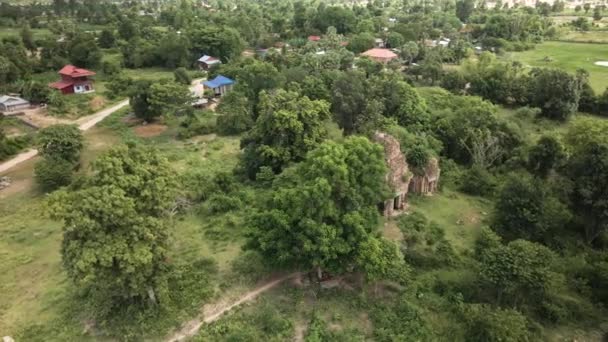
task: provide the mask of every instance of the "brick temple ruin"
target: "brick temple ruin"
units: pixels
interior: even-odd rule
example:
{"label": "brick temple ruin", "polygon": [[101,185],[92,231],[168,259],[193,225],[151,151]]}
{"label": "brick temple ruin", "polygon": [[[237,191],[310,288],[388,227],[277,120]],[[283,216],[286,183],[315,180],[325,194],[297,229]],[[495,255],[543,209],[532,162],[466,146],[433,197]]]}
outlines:
{"label": "brick temple ruin", "polygon": [[385,160],[388,168],[388,172],[386,176],[387,183],[393,192],[393,196],[382,203],[380,208],[385,216],[393,216],[407,209],[408,205],[407,198],[409,192],[417,194],[427,195],[436,192],[440,174],[439,161],[435,158],[431,158],[425,167],[421,170],[411,171],[408,165],[404,154],[401,149],[399,141],[389,134],[377,131],[374,135],[374,141],[384,146]]}

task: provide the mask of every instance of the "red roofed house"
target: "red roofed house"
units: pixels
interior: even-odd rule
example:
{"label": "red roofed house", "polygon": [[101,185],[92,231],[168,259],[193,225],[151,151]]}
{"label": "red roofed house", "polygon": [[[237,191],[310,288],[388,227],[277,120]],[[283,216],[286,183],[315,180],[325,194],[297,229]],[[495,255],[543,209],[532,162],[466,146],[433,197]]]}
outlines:
{"label": "red roofed house", "polygon": [[65,65],[59,72],[61,79],[60,81],[49,84],[50,87],[60,90],[63,94],[82,93],[88,93],[94,91],[92,80],[87,77],[95,75],[95,72],[94,72],[71,65]]}
{"label": "red roofed house", "polygon": [[312,35],[308,37],[308,41],[314,42],[322,40],[320,36]]}
{"label": "red roofed house", "polygon": [[387,63],[394,59],[398,57],[396,54],[388,49],[380,48],[374,48],[369,50],[362,53],[361,56],[365,56],[377,62],[383,63]]}

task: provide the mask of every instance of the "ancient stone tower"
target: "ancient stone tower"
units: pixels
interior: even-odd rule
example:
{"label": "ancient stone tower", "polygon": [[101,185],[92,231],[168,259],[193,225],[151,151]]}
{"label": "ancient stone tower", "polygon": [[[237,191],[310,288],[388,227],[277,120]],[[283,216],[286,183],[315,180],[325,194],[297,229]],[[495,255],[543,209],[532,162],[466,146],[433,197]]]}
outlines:
{"label": "ancient stone tower", "polygon": [[437,185],[439,180],[440,170],[437,158],[432,158],[423,170],[417,170],[416,174],[410,170],[404,154],[401,149],[399,141],[389,134],[377,131],[374,135],[374,141],[380,144],[384,147],[385,155],[385,159],[388,169],[386,180],[389,186],[393,192],[392,197],[384,201],[381,206],[384,216],[392,216],[407,209],[407,196],[410,191],[417,194],[429,194],[437,191]]}

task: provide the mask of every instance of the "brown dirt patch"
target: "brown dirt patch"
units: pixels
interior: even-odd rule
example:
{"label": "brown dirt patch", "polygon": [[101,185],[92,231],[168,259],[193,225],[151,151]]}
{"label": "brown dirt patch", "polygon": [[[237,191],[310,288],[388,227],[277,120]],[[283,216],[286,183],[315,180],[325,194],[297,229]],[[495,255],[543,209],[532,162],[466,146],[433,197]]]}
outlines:
{"label": "brown dirt patch", "polygon": [[6,198],[14,194],[23,193],[27,191],[32,188],[33,184],[33,179],[31,178],[26,179],[12,180],[11,185],[4,189],[0,191],[0,199]]}
{"label": "brown dirt patch", "polygon": [[103,97],[99,96],[95,96],[90,100],[89,105],[92,111],[93,110],[95,112],[100,110],[104,108],[106,104],[106,101]]}
{"label": "brown dirt patch", "polygon": [[48,115],[47,108],[38,107],[32,109],[24,110],[24,115],[17,117],[21,120],[37,127],[42,128],[57,124],[64,123],[73,123],[72,121],[55,117]]}
{"label": "brown dirt patch", "polygon": [[140,137],[152,137],[157,136],[164,132],[168,127],[165,125],[153,123],[151,124],[143,125],[134,127],[133,130],[136,135]]}

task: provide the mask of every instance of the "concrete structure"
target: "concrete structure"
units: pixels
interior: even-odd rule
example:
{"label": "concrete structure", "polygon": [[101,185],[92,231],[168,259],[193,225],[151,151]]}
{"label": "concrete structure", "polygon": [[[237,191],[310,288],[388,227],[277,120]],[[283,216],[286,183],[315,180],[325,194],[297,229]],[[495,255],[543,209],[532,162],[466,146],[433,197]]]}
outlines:
{"label": "concrete structure", "polygon": [[0,111],[6,114],[19,111],[19,110],[26,109],[31,107],[30,102],[22,98],[15,96],[6,95],[2,95],[0,98]]}

